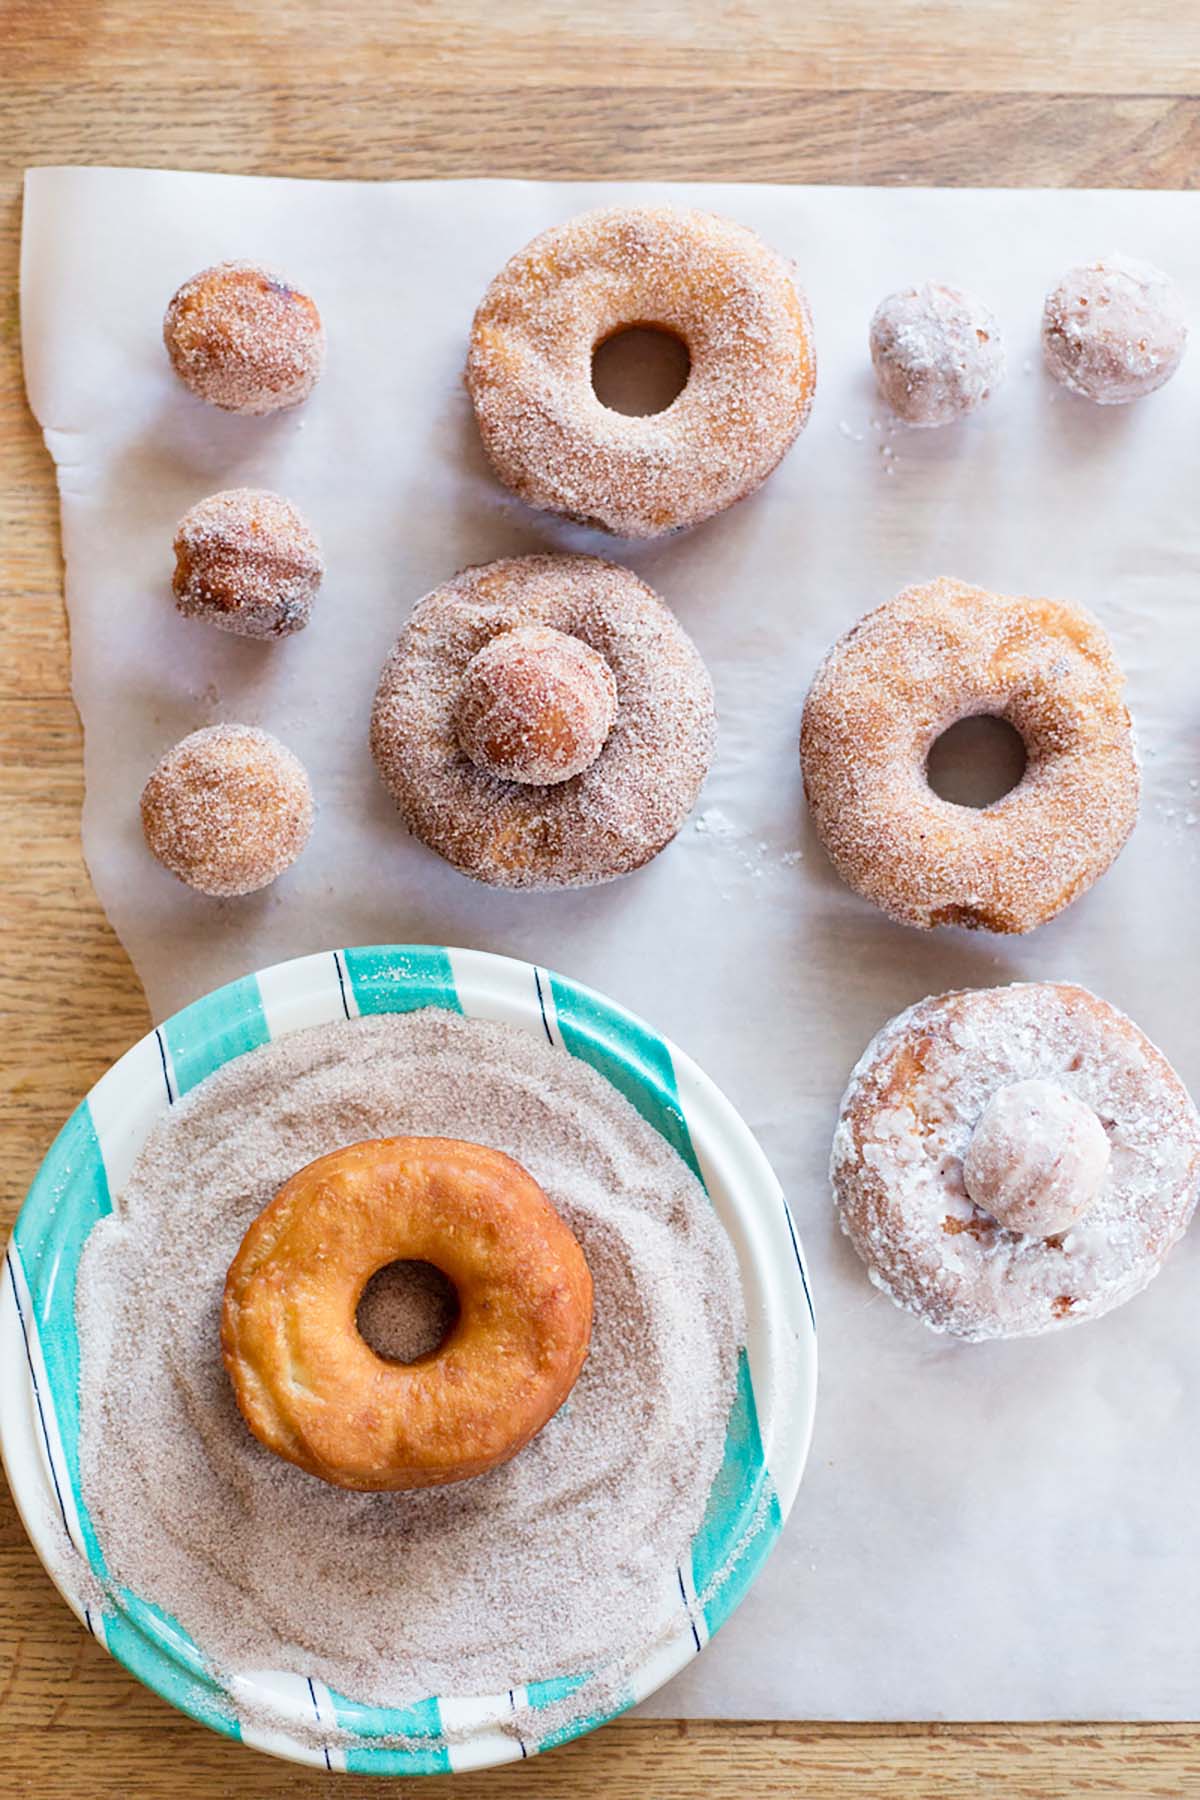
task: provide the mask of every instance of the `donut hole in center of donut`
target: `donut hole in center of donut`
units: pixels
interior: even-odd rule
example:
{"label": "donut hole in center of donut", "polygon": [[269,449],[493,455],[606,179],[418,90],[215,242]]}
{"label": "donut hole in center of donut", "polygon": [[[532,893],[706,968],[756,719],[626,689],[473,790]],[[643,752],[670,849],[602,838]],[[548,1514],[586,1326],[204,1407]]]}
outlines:
{"label": "donut hole in center of donut", "polygon": [[455,1328],[460,1310],[456,1288],[446,1275],[433,1264],[418,1260],[398,1260],[382,1266],[367,1281],[356,1307],[356,1327],[369,1348],[388,1362],[412,1363],[437,1351]]}
{"label": "donut hole in center of donut", "polygon": [[621,327],[598,342],[592,353],[592,386],[598,400],[607,409],[629,417],[653,416],[667,410],[686,386],[692,362],[687,345],[677,333],[666,328],[648,324],[635,323]]}
{"label": "donut hole in center of donut", "polygon": [[927,754],[925,768],[929,786],[943,802],[979,810],[995,804],[1020,784],[1029,761],[1023,737],[1007,720],[993,714],[980,714],[957,720],[934,741]]}

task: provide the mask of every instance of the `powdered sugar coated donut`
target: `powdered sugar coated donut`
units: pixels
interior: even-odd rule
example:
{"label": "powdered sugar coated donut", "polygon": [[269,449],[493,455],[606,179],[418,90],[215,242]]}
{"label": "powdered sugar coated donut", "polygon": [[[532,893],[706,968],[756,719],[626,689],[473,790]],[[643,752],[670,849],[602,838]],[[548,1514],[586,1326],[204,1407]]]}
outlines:
{"label": "powdered sugar coated donut", "polygon": [[[509,261],[488,289],[474,318],[466,377],[486,451],[500,480],[532,505],[635,538],[651,537],[697,523],[749,494],[772,472],[808,418],[816,380],[810,313],[789,264],[745,227],[707,213],[659,206],[598,208],[545,232]],[[600,343],[634,325],[657,328],[681,338],[691,358],[687,383],[669,407],[657,414],[633,418],[604,407],[592,388],[591,359]]]}
{"label": "powdered sugar coated donut", "polygon": [[[380,773],[410,830],[464,873],[495,886],[519,888],[573,887],[607,881],[645,864],[675,836],[694,803],[710,762],[716,723],[711,680],[693,644],[662,601],[629,571],[592,557],[543,555],[509,559],[465,570],[418,603],[381,674],[371,719],[371,749]],[[504,709],[500,766],[511,769],[514,749],[523,778],[508,779],[490,769],[489,727],[483,719],[484,755],[472,732],[471,683],[491,645],[506,653],[508,675],[530,673],[514,716]],[[541,786],[532,777],[563,773],[554,759],[566,747],[575,758],[599,739],[606,715],[604,674],[606,668],[615,687],[615,717],[592,760],[569,777]],[[570,659],[547,686],[528,662],[531,633],[545,633],[557,657],[559,635],[568,639]],[[507,655],[518,632],[520,657]],[[462,739],[465,688],[468,731]]]}
{"label": "powdered sugar coated donut", "polygon": [[[1069,984],[1033,983],[951,993],[924,1000],[886,1025],[869,1046],[850,1079],[834,1141],[830,1173],[841,1222],[875,1285],[934,1329],[971,1339],[1032,1335],[1101,1315],[1144,1289],[1190,1221],[1200,1179],[1200,1116],[1164,1056],[1127,1017],[1083,989]],[[973,1201],[963,1179],[974,1137],[999,1091],[1030,1083],[1053,1085],[1095,1116],[1111,1148],[1103,1180],[1074,1224],[1050,1236],[1005,1227]]]}
{"label": "powdered sugar coated donut", "polygon": [[1188,328],[1182,295],[1170,277],[1148,263],[1115,255],[1069,270],[1044,303],[1042,342],[1046,365],[1056,380],[1075,392],[1101,405],[1126,404],[1159,388],[1176,372],[1186,346]]}
{"label": "powdered sugar coated donut", "polygon": [[[943,578],[907,589],[860,621],[834,645],[815,675],[804,709],[800,748],[805,790],[814,824],[839,874],[853,889],[902,922],[922,928],[950,924],[1022,934],[1051,918],[1091,885],[1115,858],[1135,824],[1140,787],[1131,722],[1121,697],[1124,678],[1101,626],[1083,610],[1061,601],[998,595]],[[1028,760],[1021,782],[994,804],[979,809],[953,804],[935,795],[926,777],[926,757],[937,738],[958,719],[983,714],[1006,718],[1023,738]]]}
{"label": "powdered sugar coated donut", "polygon": [[928,283],[896,292],[882,300],[871,321],[869,340],[872,360],[880,390],[890,407],[906,422],[916,427],[935,427],[958,421],[982,405],[1004,378],[1005,354],[997,322],[988,309],[973,296],[942,284]]}

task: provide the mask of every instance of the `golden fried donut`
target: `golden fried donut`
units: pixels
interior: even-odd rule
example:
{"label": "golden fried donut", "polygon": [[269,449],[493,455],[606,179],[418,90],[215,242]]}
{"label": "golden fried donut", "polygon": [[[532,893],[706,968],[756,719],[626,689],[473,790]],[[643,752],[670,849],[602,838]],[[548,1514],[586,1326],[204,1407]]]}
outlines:
{"label": "golden fried donut", "polygon": [[[815,358],[808,302],[795,284],[792,266],[747,228],[708,213],[664,206],[597,208],[545,232],[509,261],[488,289],[475,315],[465,376],[486,450],[498,478],[530,504],[632,538],[649,538],[699,522],[751,493],[773,471],[808,418],[815,385]],[[691,360],[687,383],[669,407],[657,414],[632,418],[602,405],[592,386],[592,357],[601,343],[631,327],[653,327],[682,339]]]}
{"label": "golden fried donut", "polygon": [[465,874],[498,887],[568,888],[610,880],[645,864],[674,837],[693,805],[709,766],[716,729],[712,683],[694,646],[663,602],[628,570],[588,556],[513,558],[465,570],[418,603],[382,672],[373,708],[370,741],[377,767],[411,832]]}
{"label": "golden fried donut", "polygon": [[970,1339],[1033,1335],[1104,1314],[1146,1287],[1191,1219],[1200,1180],[1200,1118],[1184,1087],[1162,1054],[1126,1016],[1077,985],[1032,983],[950,993],[924,1000],[883,1027],[850,1077],[834,1141],[830,1173],[841,1223],[877,1287],[932,1328]]}
{"label": "golden fried donut", "polygon": [[[455,1140],[417,1137],[369,1140],[321,1157],[293,1176],[250,1226],[226,1277],[221,1331],[224,1360],[241,1410],[255,1436],[278,1455],[335,1486],[368,1491],[408,1489],[463,1481],[511,1458],[546,1424],[570,1392],[588,1352],[593,1286],[581,1247],[538,1185],[517,1163],[495,1150]],[[410,1364],[388,1361],[370,1349],[355,1325],[358,1302],[373,1273],[398,1259],[430,1263],[454,1283],[460,1317],[441,1346]]]}
{"label": "golden fried donut", "polygon": [[[949,924],[1022,934],[1054,916],[1109,868],[1136,821],[1140,785],[1131,722],[1121,697],[1124,678],[1101,626],[1084,610],[1060,601],[1003,596],[943,579],[907,589],[860,621],[836,643],[816,673],[804,707],[800,751],[805,791],[815,827],[843,881],[898,921],[923,928]],[[925,760],[936,739],[958,719],[985,714],[1007,719],[1024,740],[1028,763],[1020,783],[992,805],[977,809],[943,801],[928,785]]]}

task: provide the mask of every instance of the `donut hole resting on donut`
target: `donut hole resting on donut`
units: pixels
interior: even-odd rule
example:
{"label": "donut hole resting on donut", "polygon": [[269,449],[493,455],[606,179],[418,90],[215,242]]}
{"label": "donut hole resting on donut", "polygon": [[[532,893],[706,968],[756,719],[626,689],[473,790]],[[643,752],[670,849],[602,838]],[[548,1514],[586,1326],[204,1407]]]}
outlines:
{"label": "donut hole resting on donut", "polygon": [[592,387],[599,402],[609,410],[628,417],[646,417],[664,413],[684,390],[691,370],[691,354],[683,337],[668,328],[649,324],[633,324],[615,329],[597,343],[592,354]]}
{"label": "donut hole resting on donut", "polygon": [[543,626],[524,626],[505,631],[481,646],[465,668],[453,714],[459,745],[477,768],[498,779],[542,786],[553,785],[583,773],[596,761],[611,731],[617,712],[617,685],[606,658],[576,636]]}
{"label": "donut hole resting on donut", "polygon": [[631,873],[665,848],[692,808],[709,765],[716,728],[712,684],[697,651],[665,604],[628,570],[593,558],[539,556],[509,559],[463,571],[417,604],[381,675],[372,712],[370,750],[409,830],[468,876],[501,887],[542,889],[588,885]]}
{"label": "donut hole resting on donut", "polygon": [[934,794],[947,803],[977,809],[993,806],[1019,785],[1028,766],[1028,752],[1020,732],[1004,717],[989,713],[969,716],[955,721],[935,739],[926,757],[926,778]]}
{"label": "donut hole resting on donut", "polygon": [[462,1310],[455,1285],[437,1266],[424,1260],[402,1259],[383,1264],[368,1280],[357,1303],[355,1323],[361,1337],[375,1354],[390,1362],[409,1364],[436,1353],[450,1336]]}

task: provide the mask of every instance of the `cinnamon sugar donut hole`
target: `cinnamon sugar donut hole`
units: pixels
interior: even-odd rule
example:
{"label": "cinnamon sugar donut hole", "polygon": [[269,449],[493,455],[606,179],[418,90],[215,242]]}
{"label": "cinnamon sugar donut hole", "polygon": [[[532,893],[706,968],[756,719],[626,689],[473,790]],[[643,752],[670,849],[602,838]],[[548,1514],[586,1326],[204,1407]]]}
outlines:
{"label": "cinnamon sugar donut hole", "polygon": [[252,262],[228,261],[203,270],[182,284],[168,304],[163,327],[164,342],[174,371],[198,397],[224,410],[247,415],[264,415],[297,405],[308,397],[322,371],[325,354],[325,332],[315,302],[278,275]]}
{"label": "cinnamon sugar donut hole", "polygon": [[[1001,596],[947,578],[908,588],[860,621],[835,644],[816,673],[804,707],[800,749],[805,791],[815,828],[843,881],[899,922],[923,928],[951,924],[1003,933],[1024,933],[1056,915],[1107,870],[1134,828],[1140,788],[1132,725],[1121,697],[1124,679],[1103,629],[1087,612],[1061,601]],[[1021,734],[1028,758],[1022,780],[994,804],[978,809],[943,801],[928,784],[925,759],[937,738],[959,719],[983,714],[1004,718]]]}
{"label": "cinnamon sugar donut hole", "polygon": [[195,731],[166,752],[150,776],[141,795],[141,817],[146,842],[153,855],[170,872],[205,895],[223,897],[244,895],[270,885],[299,855],[308,839],[315,811],[308,776],[298,758],[269,733],[246,725],[222,724]]}
{"label": "cinnamon sugar donut hole", "polygon": [[1005,356],[998,325],[990,311],[973,296],[945,285],[928,283],[893,293],[881,302],[871,321],[869,336],[870,351],[880,391],[888,405],[909,425],[928,428],[956,422],[984,404],[1004,378]]}
{"label": "cinnamon sugar donut hole", "polygon": [[278,638],[300,631],[307,623],[325,571],[318,539],[297,508],[287,500],[268,491],[235,488],[206,497],[190,509],[180,521],[173,544],[176,560],[173,590],[178,611],[185,616],[203,619],[224,631],[258,639]]}
{"label": "cinnamon sugar donut hole", "polygon": [[[707,213],[661,206],[616,206],[590,211],[545,232],[509,261],[488,289],[475,315],[465,376],[487,454],[499,479],[530,505],[631,538],[649,538],[695,524],[751,493],[773,471],[807,420],[816,383],[810,311],[789,263],[743,226]],[[684,387],[664,412],[630,417],[603,406],[592,386],[592,354],[606,340],[633,326],[659,329],[683,340],[691,365]]]}
{"label": "cinnamon sugar donut hole", "polygon": [[1115,255],[1070,270],[1046,298],[1042,326],[1043,352],[1048,370],[1059,383],[1099,405],[1126,404],[1163,386],[1177,370],[1186,346],[1188,330],[1184,301],[1174,282],[1154,265]]}
{"label": "cinnamon sugar donut hole", "polygon": [[539,555],[509,559],[466,569],[418,603],[382,672],[371,719],[371,748],[377,767],[410,831],[459,870],[494,887],[541,889],[590,885],[629,873],[654,857],[675,835],[694,804],[711,758],[716,727],[712,683],[696,649],[663,602],[629,571],[592,557]]}
{"label": "cinnamon sugar donut hole", "polygon": [[579,638],[544,626],[525,626],[503,633],[485,643],[467,666],[453,716],[460,747],[482,771],[502,779],[538,785],[552,785],[582,773],[595,762],[615,721],[617,706],[616,680],[604,658]]}
{"label": "cinnamon sugar donut hole", "polygon": [[1103,1315],[1146,1287],[1191,1219],[1200,1180],[1200,1118],[1179,1077],[1137,1026],[1109,1004],[1071,983],[1032,983],[950,993],[924,1000],[887,1024],[870,1044],[849,1080],[833,1145],[831,1179],[841,1224],[878,1288],[932,1329],[972,1340],[1034,1335]]}

